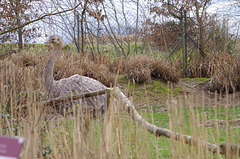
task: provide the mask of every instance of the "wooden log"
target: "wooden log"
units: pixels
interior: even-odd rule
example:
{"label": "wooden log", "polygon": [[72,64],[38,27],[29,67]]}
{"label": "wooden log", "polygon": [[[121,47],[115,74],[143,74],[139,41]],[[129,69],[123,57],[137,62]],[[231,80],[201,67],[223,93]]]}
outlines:
{"label": "wooden log", "polygon": [[[137,123],[144,128],[149,132],[153,134],[157,137],[162,136],[169,138],[172,138],[179,141],[181,139],[182,142],[182,139],[185,143],[191,146],[195,146],[197,147],[198,145],[203,148],[206,148],[213,153],[218,153],[226,156],[227,150],[226,152],[227,147],[225,143],[218,145],[210,143],[207,142],[200,139],[196,139],[191,136],[186,135],[174,132],[168,129],[162,128],[160,128],[150,123],[141,117],[141,115],[137,112],[135,108],[128,98],[117,88],[114,90],[116,91],[115,93],[117,97],[117,99],[121,101],[123,106],[128,110],[128,112],[134,120],[135,122],[139,122]],[[240,149],[240,145],[230,144],[226,144],[230,147],[230,150],[232,150],[227,153],[231,153],[230,156],[239,156]]]}
{"label": "wooden log", "polygon": [[[202,148],[206,148],[213,153],[218,153],[227,156],[240,156],[240,145],[233,144],[224,142],[222,144],[218,145],[210,143],[207,142],[200,139],[196,139],[191,136],[178,133],[172,131],[168,129],[158,127],[155,125],[151,124],[147,121],[141,117],[141,116],[137,111],[134,106],[128,98],[120,91],[118,87],[113,88],[115,89],[109,88],[94,92],[78,95],[69,96],[56,98],[53,99],[48,101],[42,102],[45,105],[51,105],[68,100],[77,100],[77,99],[90,97],[104,94],[107,93],[106,98],[111,98],[111,93],[113,93],[117,99],[117,100],[121,100],[120,101],[123,106],[128,112],[134,120],[136,122],[142,127],[157,137],[162,136],[169,138],[171,138],[178,141],[183,141],[187,144],[191,146],[199,146]],[[108,121],[113,118],[111,117],[105,117],[106,121],[105,126],[105,132],[107,127],[111,127],[111,121]],[[107,102],[107,106],[109,106],[110,99],[107,99],[106,102]],[[112,108],[108,108],[111,115],[113,111]]]}
{"label": "wooden log", "polygon": [[101,95],[106,93],[104,92],[111,90],[111,88],[109,88],[102,90],[88,93],[82,94],[72,95],[61,97],[59,97],[52,99],[42,102],[42,104],[47,105],[53,105],[57,104],[61,102],[74,100],[78,100],[78,99],[91,97]]}

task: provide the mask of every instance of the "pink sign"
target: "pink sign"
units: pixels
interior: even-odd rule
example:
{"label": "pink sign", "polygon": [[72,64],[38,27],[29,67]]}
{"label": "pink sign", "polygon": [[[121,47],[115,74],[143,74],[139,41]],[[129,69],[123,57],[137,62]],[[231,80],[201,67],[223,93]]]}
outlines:
{"label": "pink sign", "polygon": [[21,148],[23,144],[24,140],[23,138],[19,138],[9,137],[0,136],[0,159],[17,159],[20,153]]}

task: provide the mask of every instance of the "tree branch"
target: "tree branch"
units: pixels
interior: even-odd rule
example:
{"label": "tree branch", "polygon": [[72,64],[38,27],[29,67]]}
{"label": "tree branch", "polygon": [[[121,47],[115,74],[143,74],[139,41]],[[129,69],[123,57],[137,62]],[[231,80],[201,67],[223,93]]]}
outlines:
{"label": "tree branch", "polygon": [[83,98],[91,97],[101,95],[106,93],[104,92],[111,90],[111,88],[107,88],[107,89],[102,90],[88,93],[82,94],[73,95],[62,97],[55,98],[47,101],[41,102],[45,105],[55,105],[61,102],[68,101],[77,100]]}
{"label": "tree branch", "polygon": [[[235,155],[240,156],[240,145],[233,144],[224,142],[222,144],[218,145],[210,143],[207,142],[200,139],[196,139],[191,136],[180,134],[164,128],[160,128],[150,123],[141,117],[141,115],[137,112],[135,108],[127,97],[117,88],[116,87],[115,91],[117,98],[117,99],[121,101],[123,106],[127,109],[129,114],[131,115],[135,122],[138,122],[140,126],[144,128],[149,132],[153,134],[157,137],[162,136],[169,138],[171,138],[178,141],[182,140],[187,144],[191,146],[199,146],[202,148],[206,148],[213,153],[218,153],[226,156],[227,154],[232,156]],[[228,151],[227,153],[227,149],[231,149]]]}
{"label": "tree branch", "polygon": [[23,27],[35,22],[36,22],[43,19],[44,18],[50,16],[56,15],[67,12],[71,11],[77,8],[81,3],[78,4],[73,8],[61,11],[61,12],[52,13],[46,14],[40,17],[33,20],[27,22],[21,25],[10,29],[2,32],[0,34],[1,35],[5,34],[12,31],[16,30],[20,28],[24,28]]}
{"label": "tree branch", "polygon": [[[90,97],[105,94],[107,90],[108,91],[114,91],[113,93],[123,106],[128,112],[131,116],[135,122],[138,122],[140,126],[147,130],[149,132],[153,134],[157,137],[163,136],[169,138],[171,138],[175,140],[180,141],[180,140],[187,144],[191,146],[196,146],[194,147],[200,146],[200,148],[205,148],[213,153],[216,153],[221,154],[226,156],[228,155],[232,156],[237,155],[235,156],[240,156],[240,145],[223,142],[222,144],[218,145],[210,143],[207,142],[200,139],[195,139],[194,137],[174,132],[168,129],[158,127],[150,123],[141,117],[141,116],[137,111],[129,99],[120,91],[118,87],[117,87],[113,89],[112,88],[108,88],[103,90],[93,92],[79,95],[63,97],[56,98],[42,103],[45,105],[51,105],[68,100],[77,100],[77,99]],[[112,92],[107,92],[110,93]]]}
{"label": "tree branch", "polygon": [[178,20],[182,21],[183,17],[176,14],[172,12],[170,7],[171,3],[170,5],[170,0],[167,1],[167,7],[168,5],[167,9],[169,13],[170,14],[175,18],[180,19]]}

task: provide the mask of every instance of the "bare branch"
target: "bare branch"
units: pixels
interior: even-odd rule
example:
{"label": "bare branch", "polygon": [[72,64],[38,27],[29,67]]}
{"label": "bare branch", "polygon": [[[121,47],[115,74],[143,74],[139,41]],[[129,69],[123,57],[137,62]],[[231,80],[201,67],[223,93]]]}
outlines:
{"label": "bare branch", "polygon": [[83,98],[91,97],[100,95],[105,94],[106,90],[107,91],[111,89],[110,88],[106,89],[98,91],[88,93],[82,94],[73,95],[72,97],[72,95],[68,96],[55,98],[44,102],[41,102],[45,105],[55,105],[61,102],[67,101],[76,100]]}
{"label": "bare branch", "polygon": [[23,27],[35,22],[36,22],[45,18],[46,17],[60,14],[71,11],[77,8],[81,3],[78,4],[73,8],[61,11],[61,12],[52,13],[46,14],[40,17],[33,20],[27,22],[21,25],[10,29],[2,32],[0,34],[1,35],[5,34],[14,30],[16,30],[20,28],[24,28]]}
{"label": "bare branch", "polygon": [[194,137],[178,133],[172,131],[164,128],[161,128],[149,123],[149,122],[142,118],[140,114],[138,113],[133,105],[127,97],[117,88],[116,87],[115,91],[117,98],[121,101],[123,106],[127,109],[129,114],[131,115],[135,122],[138,122],[140,126],[141,126],[147,130],[149,132],[153,134],[157,137],[162,136],[169,138],[171,138],[178,141],[183,141],[187,144],[191,146],[199,146],[207,149],[213,153],[219,153],[225,155],[227,154],[227,147],[229,147],[231,151],[231,154],[229,155],[240,155],[240,145],[237,145],[223,142],[222,144],[218,145],[210,143],[207,142],[199,139],[195,139]]}
{"label": "bare branch", "polygon": [[180,21],[183,20],[183,17],[178,15],[173,12],[172,11],[170,7],[171,6],[170,1],[171,0],[168,0],[167,3],[168,9],[167,7],[169,14],[170,14],[175,18],[179,19]]}
{"label": "bare branch", "polygon": [[76,100],[82,98],[84,98],[101,95],[106,93],[106,91],[113,91],[112,93],[116,96],[117,100],[120,100],[121,103],[126,110],[128,110],[128,113],[131,115],[135,122],[138,122],[138,124],[149,132],[153,134],[157,137],[163,136],[169,138],[179,141],[183,141],[187,144],[191,146],[199,146],[203,148],[205,148],[213,153],[216,153],[224,155],[230,154],[227,151],[228,148],[231,156],[235,155],[239,156],[240,154],[240,145],[233,144],[224,142],[222,144],[218,145],[210,143],[207,142],[200,139],[197,139],[191,136],[178,133],[172,131],[168,129],[158,127],[155,125],[149,123],[149,122],[142,118],[142,117],[137,111],[134,106],[128,98],[120,91],[118,87],[114,87],[116,88],[109,88],[102,90],[94,92],[79,95],[63,97],[56,98],[52,100],[45,102],[42,103],[45,105],[51,105],[56,104],[60,102],[62,102],[66,100]]}

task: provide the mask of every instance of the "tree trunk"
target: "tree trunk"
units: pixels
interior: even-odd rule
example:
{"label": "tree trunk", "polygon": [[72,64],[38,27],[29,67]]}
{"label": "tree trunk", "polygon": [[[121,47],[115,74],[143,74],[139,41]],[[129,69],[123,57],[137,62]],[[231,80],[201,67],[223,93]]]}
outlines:
{"label": "tree trunk", "polygon": [[[19,11],[20,10],[19,5],[21,2],[21,0],[17,0],[16,3],[15,13],[16,15],[17,21],[17,25],[18,27],[21,26],[21,17]],[[22,31],[22,27],[18,28],[18,45],[19,51],[23,49],[23,38],[22,33],[23,35]]]}
{"label": "tree trunk", "polygon": [[[23,37],[22,34],[23,36],[22,29],[23,28],[19,28],[18,31],[18,45],[19,51],[23,49]],[[22,25],[21,24],[21,20],[19,18],[17,21],[18,26]]]}
{"label": "tree trunk", "polygon": [[81,27],[80,25],[81,29],[81,46],[82,44],[81,49],[83,55],[84,53],[84,29],[83,28],[84,16],[86,12],[88,1],[89,0],[85,0],[84,3],[83,9],[81,15],[81,25],[80,23]]}
{"label": "tree trunk", "polygon": [[138,43],[137,39],[138,41],[138,19],[139,5],[139,0],[137,0],[137,15],[136,19],[137,17],[136,22],[135,36],[135,49],[134,53],[137,54],[138,54],[137,43]]}
{"label": "tree trunk", "polygon": [[97,40],[96,38],[97,42],[97,51],[99,55],[100,53],[99,43],[100,29],[100,20],[98,18],[97,23],[98,21],[97,34]]}
{"label": "tree trunk", "polygon": [[200,12],[199,14],[200,8],[197,2],[195,4],[196,8],[196,12],[197,22],[199,30],[198,34],[199,38],[198,43],[200,47],[204,47],[202,46],[203,44],[203,31],[202,24],[203,26],[202,22],[203,23],[202,21],[202,17],[200,17]]}
{"label": "tree trunk", "polygon": [[77,49],[79,54],[80,52],[80,28],[79,24],[80,22],[79,17],[79,13],[77,13]]}

